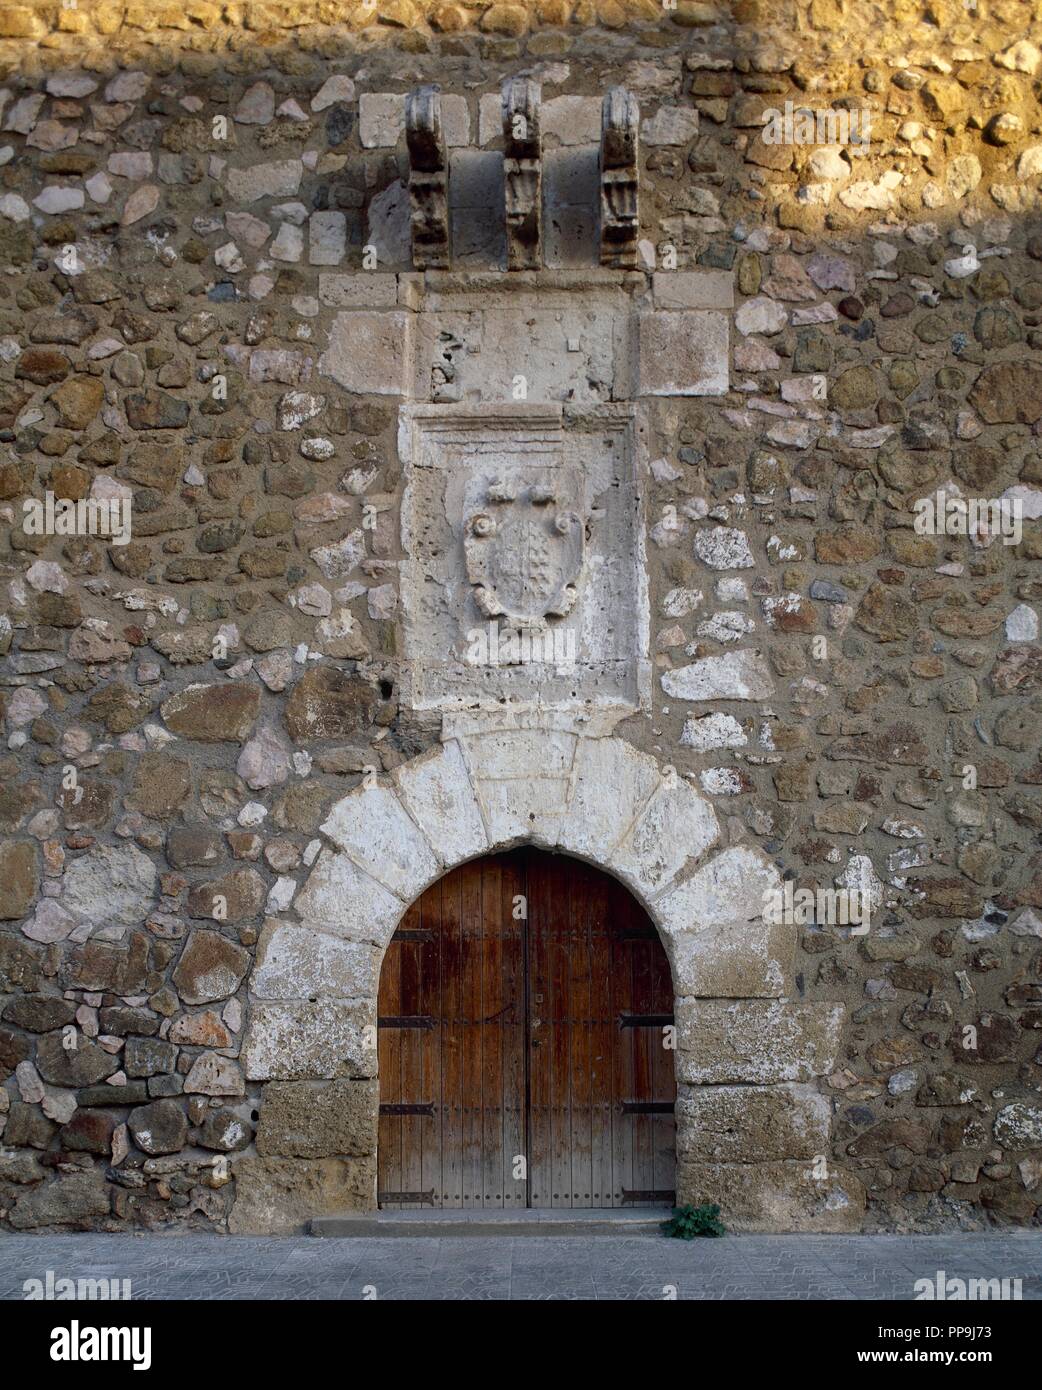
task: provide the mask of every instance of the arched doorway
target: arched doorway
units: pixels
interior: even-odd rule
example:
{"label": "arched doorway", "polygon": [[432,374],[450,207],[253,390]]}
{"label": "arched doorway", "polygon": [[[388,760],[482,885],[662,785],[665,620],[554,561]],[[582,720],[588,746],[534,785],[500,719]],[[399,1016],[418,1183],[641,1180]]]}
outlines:
{"label": "arched doorway", "polygon": [[[239,1160],[230,1228],[237,1233],[288,1233],[327,1214],[374,1210],[379,1190],[418,1195],[408,1206],[486,1201],[517,1207],[515,1182],[486,1185],[475,1177],[486,1151],[470,1113],[467,1148],[458,1141],[460,1178],[447,1187],[441,1172],[442,1061],[432,1011],[417,948],[434,951],[433,927],[416,910],[433,884],[459,883],[458,899],[472,904],[481,937],[483,904],[496,896],[456,869],[505,862],[520,843],[558,853],[557,867],[573,875],[566,928],[575,920],[575,902],[592,914],[596,892],[616,894],[617,913],[601,904],[601,921],[629,921],[635,941],[658,945],[649,927],[655,923],[672,969],[672,995],[641,994],[644,966],[626,1011],[638,1057],[675,1001],[676,1051],[663,1056],[668,1087],[641,1095],[613,1090],[608,1101],[622,1118],[611,1130],[609,1183],[604,1162],[587,1184],[542,1182],[521,1145],[529,1170],[523,1201],[550,1201],[635,1203],[634,1193],[677,1191],[681,1202],[717,1201],[734,1230],[860,1230],[866,1193],[855,1174],[830,1162],[821,1169],[807,1161],[832,1152],[832,1100],[813,1084],[834,1070],[841,1052],[847,1007],[793,997],[795,927],[764,920],[764,896],[783,887],[778,867],[755,845],[721,842],[715,813],[688,781],[613,735],[514,725],[509,715],[504,728],[463,730],[394,770],[387,782],[365,780],[336,803],[320,829],[325,840],[288,912],[266,922],[249,984],[249,1017],[241,1054],[247,1081],[264,1084],[257,1156]],[[674,1057],[679,1085],[675,1181],[668,1110]],[[524,970],[530,982],[531,941],[539,900],[530,883]],[[532,1108],[544,1103],[525,1091],[515,1132],[530,1139]],[[625,1120],[636,1137],[615,1181],[616,1142],[621,1146]],[[419,1080],[405,1090],[401,1049],[410,1033],[418,1062],[406,1057],[404,1074]],[[521,1074],[531,1085],[534,1049],[521,1043]],[[513,1135],[499,1141],[496,1176],[503,1174]],[[582,1129],[572,1126],[565,1152],[583,1151]],[[450,1017],[482,1022],[501,1005]],[[456,1038],[450,1064],[475,1053]],[[521,1037],[529,1039],[533,1001],[528,998]],[[378,1175],[380,1082],[385,1109]],[[388,948],[399,927],[418,936]],[[379,1010],[400,1026],[373,1028]],[[581,866],[593,862],[612,873],[606,880]],[[670,978],[660,956],[657,979]],[[610,973],[613,990],[626,972]]]}
{"label": "arched doorway", "polygon": [[653,923],[620,882],[576,859],[527,847],[483,857],[457,867],[429,887],[405,914],[386,951],[380,979],[378,1014],[380,1099],[378,1179],[379,1204],[386,1208],[598,1208],[670,1205],[675,1194],[673,990],[669,964]]}

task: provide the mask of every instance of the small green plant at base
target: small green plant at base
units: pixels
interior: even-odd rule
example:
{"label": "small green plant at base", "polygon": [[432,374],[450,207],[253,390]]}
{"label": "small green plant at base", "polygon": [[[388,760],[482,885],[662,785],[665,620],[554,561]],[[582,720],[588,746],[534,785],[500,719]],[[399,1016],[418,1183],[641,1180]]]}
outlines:
{"label": "small green plant at base", "polygon": [[714,1204],[703,1204],[699,1206],[687,1205],[674,1208],[671,1219],[661,1224],[662,1232],[671,1237],[688,1240],[698,1237],[719,1237],[726,1234],[726,1229],[719,1219],[720,1207]]}

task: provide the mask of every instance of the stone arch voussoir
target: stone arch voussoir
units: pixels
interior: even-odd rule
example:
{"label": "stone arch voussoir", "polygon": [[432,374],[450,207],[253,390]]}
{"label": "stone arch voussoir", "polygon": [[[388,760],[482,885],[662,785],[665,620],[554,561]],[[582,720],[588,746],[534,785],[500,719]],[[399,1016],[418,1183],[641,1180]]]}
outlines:
{"label": "stone arch voussoir", "polygon": [[470,859],[525,843],[574,855],[620,878],[646,910],[662,936],[672,970],[675,993],[679,1196],[696,1200],[704,1192],[730,1209],[732,1224],[753,1229],[858,1229],[863,1198],[854,1179],[829,1170],[815,1179],[811,1167],[829,1153],[831,1105],[814,1083],[835,1064],[844,1012],[837,1004],[808,1005],[791,1000],[794,928],[764,922],[764,895],[782,882],[776,866],[754,844],[724,844],[714,808],[689,783],[621,739],[550,728],[508,728],[454,736],[395,770],[385,782],[353,790],[334,805],[321,829],[325,840],[291,912],[265,923],[250,984],[250,1017],[243,1054],[249,1080],[318,1086],[367,1081],[375,1156],[376,1005],[382,955],[408,906],[445,873]]}

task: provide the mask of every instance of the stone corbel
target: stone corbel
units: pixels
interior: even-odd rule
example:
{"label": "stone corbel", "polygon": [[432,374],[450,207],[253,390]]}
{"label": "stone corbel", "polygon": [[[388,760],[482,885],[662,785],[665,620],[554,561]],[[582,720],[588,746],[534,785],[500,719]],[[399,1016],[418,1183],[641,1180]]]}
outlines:
{"label": "stone corbel", "polygon": [[541,265],[541,159],[540,114],[541,86],[529,78],[511,78],[504,83],[502,91],[504,146],[505,211],[509,270],[538,269]]}
{"label": "stone corbel", "polygon": [[610,90],[603,99],[600,162],[601,213],[600,260],[602,265],[618,269],[636,269],[639,228],[638,164],[638,138],[639,106],[633,93],[621,86]]}
{"label": "stone corbel", "polygon": [[434,84],[411,90],[406,99],[406,132],[410,169],[409,184],[411,212],[412,258],[415,269],[448,269],[450,264],[448,180],[448,162],[441,118],[440,88]]}

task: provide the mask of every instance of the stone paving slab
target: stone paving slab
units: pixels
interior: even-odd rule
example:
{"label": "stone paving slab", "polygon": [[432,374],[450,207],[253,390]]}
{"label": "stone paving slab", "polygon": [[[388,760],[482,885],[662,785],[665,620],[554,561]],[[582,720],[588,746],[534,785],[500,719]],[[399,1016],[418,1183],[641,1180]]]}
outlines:
{"label": "stone paving slab", "polygon": [[373,1288],[380,1300],[663,1300],[675,1287],[678,1300],[913,1300],[915,1281],[944,1270],[949,1278],[1021,1278],[1024,1300],[1042,1300],[1042,1233],[1020,1232],[954,1236],[861,1237],[739,1236],[686,1243],[655,1236],[402,1237],[391,1241],[376,1237],[347,1239],[80,1235],[0,1238],[0,1301],[22,1299],[24,1281],[53,1271],[55,1278],[129,1278],[137,1300],[361,1300]]}

